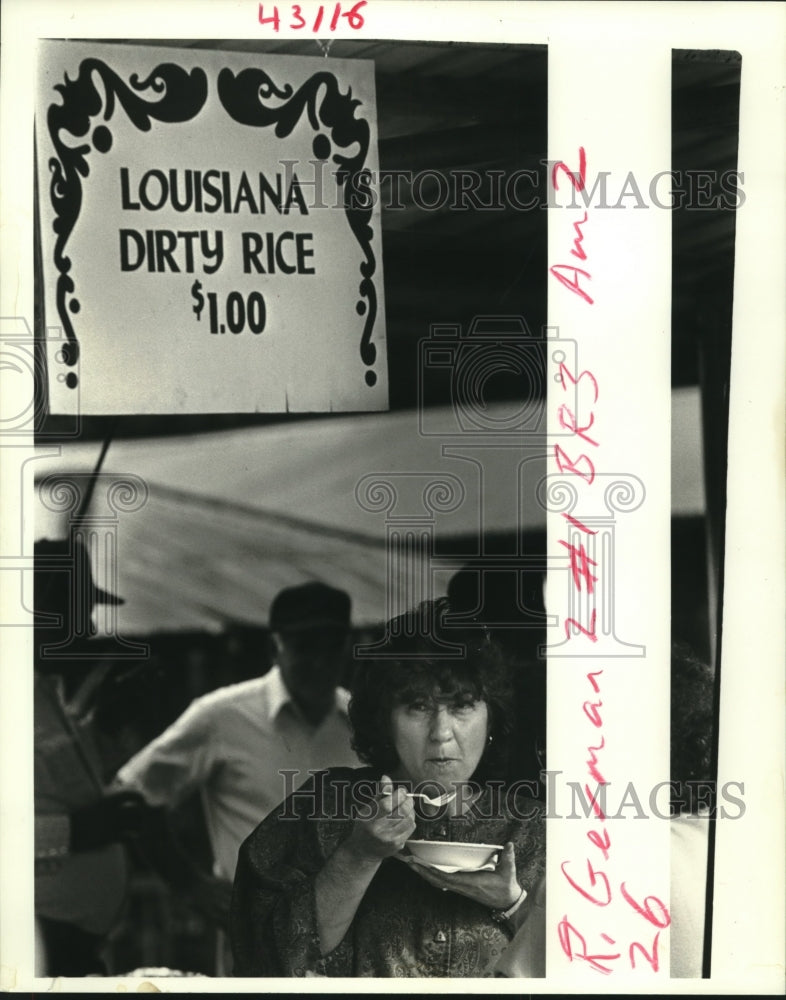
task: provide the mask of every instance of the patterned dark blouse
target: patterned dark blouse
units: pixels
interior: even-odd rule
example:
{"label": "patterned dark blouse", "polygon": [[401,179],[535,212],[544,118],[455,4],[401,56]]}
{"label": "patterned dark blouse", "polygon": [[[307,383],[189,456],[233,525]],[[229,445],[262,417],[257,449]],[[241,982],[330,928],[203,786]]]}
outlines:
{"label": "patterned dark blouse", "polygon": [[[231,935],[236,975],[267,977],[316,976],[365,977],[488,977],[515,932],[511,925],[495,923],[488,908],[459,894],[434,888],[397,858],[385,858],[372,881],[342,942],[326,956],[321,957],[316,923],[314,881],[329,856],[351,831],[348,802],[361,800],[362,788],[380,777],[369,768],[336,768],[319,775],[263,821],[241,847],[234,887],[231,917]],[[530,891],[545,870],[545,823],[542,805],[530,798],[511,804],[487,789],[461,818],[418,819],[415,838],[502,844],[513,841],[519,882]]]}

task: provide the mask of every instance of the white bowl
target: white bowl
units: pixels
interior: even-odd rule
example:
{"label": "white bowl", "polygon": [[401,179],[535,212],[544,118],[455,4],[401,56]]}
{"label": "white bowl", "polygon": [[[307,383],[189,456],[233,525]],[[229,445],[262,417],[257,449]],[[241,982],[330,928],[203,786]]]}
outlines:
{"label": "white bowl", "polygon": [[479,844],[475,843],[416,840],[411,839],[405,843],[410,852],[420,861],[426,864],[461,869],[476,869],[493,861],[496,855],[504,849],[502,845]]}

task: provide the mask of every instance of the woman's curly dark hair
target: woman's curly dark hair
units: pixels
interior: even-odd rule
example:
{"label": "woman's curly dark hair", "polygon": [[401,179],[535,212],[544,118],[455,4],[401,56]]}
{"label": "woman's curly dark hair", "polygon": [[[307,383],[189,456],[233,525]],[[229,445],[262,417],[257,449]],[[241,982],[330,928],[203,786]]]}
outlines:
{"label": "woman's curly dark hair", "polygon": [[[509,734],[512,730],[513,692],[508,662],[483,628],[464,629],[446,625],[444,619],[451,609],[446,598],[424,603],[388,623],[383,644],[374,659],[359,660],[355,667],[349,715],[353,730],[353,748],[361,759],[382,773],[390,773],[400,761],[392,740],[392,711],[397,705],[410,704],[435,692],[449,696],[463,691],[487,704],[489,715],[491,740],[487,746],[474,777],[479,780],[503,776],[507,762]],[[450,655],[457,645],[464,648],[459,655]]]}

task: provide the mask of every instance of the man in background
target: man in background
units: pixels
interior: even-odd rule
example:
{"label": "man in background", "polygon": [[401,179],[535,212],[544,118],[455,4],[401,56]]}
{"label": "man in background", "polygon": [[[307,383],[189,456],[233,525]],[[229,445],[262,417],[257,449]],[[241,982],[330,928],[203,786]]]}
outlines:
{"label": "man in background", "polygon": [[138,791],[150,805],[174,807],[196,791],[201,796],[213,858],[213,877],[194,887],[191,898],[222,927],[226,924],[239,847],[256,826],[291,792],[307,780],[309,770],[338,766],[357,766],[359,762],[350,745],[350,730],[347,716],[348,692],[339,686],[349,649],[351,601],[347,593],[315,581],[281,591],[272,604],[269,623],[275,650],[275,665],[264,676],[219,689],[195,700],[179,719],[121,769],[116,778],[120,786]]}

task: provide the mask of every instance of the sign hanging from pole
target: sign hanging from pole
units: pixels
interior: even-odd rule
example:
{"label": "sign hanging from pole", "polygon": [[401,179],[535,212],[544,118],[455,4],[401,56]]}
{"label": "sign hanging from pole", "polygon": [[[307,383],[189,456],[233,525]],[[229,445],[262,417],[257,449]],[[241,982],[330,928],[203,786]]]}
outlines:
{"label": "sign hanging from pole", "polygon": [[106,414],[379,410],[388,407],[378,181],[377,126],[373,62],[44,40],[39,47],[36,131],[50,412]]}

